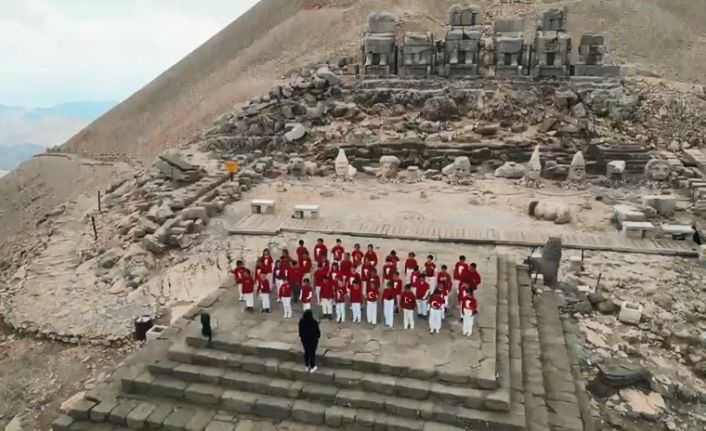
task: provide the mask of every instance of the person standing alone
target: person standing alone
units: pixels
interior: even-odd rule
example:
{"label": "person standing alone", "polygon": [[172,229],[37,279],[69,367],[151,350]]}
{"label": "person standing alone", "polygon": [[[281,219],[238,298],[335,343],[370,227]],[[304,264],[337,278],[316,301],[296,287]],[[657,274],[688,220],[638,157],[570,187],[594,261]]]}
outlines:
{"label": "person standing alone", "polygon": [[305,369],[307,372],[314,373],[318,368],[315,363],[316,357],[316,351],[321,334],[318,322],[314,318],[311,310],[306,310],[299,322],[299,336],[303,346],[304,351]]}

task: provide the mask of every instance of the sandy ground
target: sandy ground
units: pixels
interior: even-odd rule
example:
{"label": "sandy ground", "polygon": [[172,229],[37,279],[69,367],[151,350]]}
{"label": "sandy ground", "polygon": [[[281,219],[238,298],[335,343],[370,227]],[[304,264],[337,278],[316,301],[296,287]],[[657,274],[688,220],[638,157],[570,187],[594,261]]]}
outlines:
{"label": "sandy ground", "polygon": [[24,429],[49,430],[51,422],[58,416],[60,404],[78,391],[91,389],[95,384],[108,376],[129,353],[130,349],[107,349],[83,346],[71,347],[59,344],[18,338],[0,323],[0,430],[17,415],[21,415]]}

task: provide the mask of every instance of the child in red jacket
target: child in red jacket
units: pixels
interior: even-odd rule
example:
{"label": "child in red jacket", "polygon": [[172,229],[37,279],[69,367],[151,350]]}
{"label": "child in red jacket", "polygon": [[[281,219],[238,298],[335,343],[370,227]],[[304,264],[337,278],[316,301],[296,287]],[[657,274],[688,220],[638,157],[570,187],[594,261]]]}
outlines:
{"label": "child in red jacket", "polygon": [[411,284],[407,284],[404,291],[401,296],[401,307],[403,311],[403,325],[404,329],[414,329],[415,323],[414,315],[414,311],[416,304],[416,298],[414,292],[412,292],[412,288]]}
{"label": "child in red jacket", "polygon": [[388,281],[385,288],[383,292],[383,311],[385,323],[386,327],[392,328],[394,324],[394,311],[395,301],[396,295],[394,285],[392,281]]}
{"label": "child in red jacket", "polygon": [[261,302],[261,313],[270,313],[271,291],[271,286],[270,282],[267,278],[267,274],[265,272],[261,272],[257,281],[257,292],[260,298]]}
{"label": "child in red jacket", "polygon": [[463,335],[470,337],[472,335],[475,316],[478,311],[478,306],[476,298],[474,296],[472,288],[467,288],[466,294],[463,299],[461,306],[462,313],[463,319]]}
{"label": "child in red jacket", "polygon": [[279,297],[283,305],[284,318],[292,318],[292,308],[291,304],[292,296],[292,289],[290,284],[288,281],[284,281],[280,286],[279,291]]}
{"label": "child in red jacket", "polygon": [[302,286],[300,296],[300,300],[302,304],[303,311],[310,310],[312,301],[313,293],[313,289],[310,283],[309,278],[304,278]]}
{"label": "child in red jacket", "polygon": [[352,313],[352,321],[355,323],[361,323],[362,319],[362,314],[363,290],[359,279],[353,279],[353,280],[350,286],[350,302]]}
{"label": "child in red jacket", "polygon": [[444,299],[438,287],[434,292],[429,299],[430,312],[429,321],[430,333],[433,334],[435,333],[438,334],[440,330],[442,322],[442,315],[444,304]]}
{"label": "child in red jacket", "polygon": [[377,284],[368,284],[366,291],[366,300],[367,302],[366,317],[369,324],[376,325],[377,323],[377,305],[379,294],[379,277],[375,276],[377,277]]}
{"label": "child in red jacket", "polygon": [[337,283],[327,275],[325,275],[321,286],[320,295],[320,302],[322,310],[322,314],[324,318],[331,320],[333,312],[333,308],[334,288]]}

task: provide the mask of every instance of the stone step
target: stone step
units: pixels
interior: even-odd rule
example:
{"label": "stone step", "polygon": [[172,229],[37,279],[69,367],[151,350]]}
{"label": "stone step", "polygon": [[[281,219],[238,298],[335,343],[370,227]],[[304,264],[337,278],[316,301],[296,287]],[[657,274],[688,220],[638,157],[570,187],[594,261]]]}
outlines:
{"label": "stone step", "polygon": [[527,431],[541,431],[549,429],[548,422],[548,412],[546,407],[544,381],[542,371],[542,364],[540,360],[540,353],[539,336],[537,328],[537,319],[535,315],[532,300],[533,295],[531,287],[531,281],[527,265],[521,266],[515,266],[510,270],[515,273],[510,276],[512,287],[517,289],[519,305],[519,317],[522,334],[522,343],[521,347],[523,374],[523,380],[526,426]]}
{"label": "stone step", "polygon": [[251,381],[241,390],[227,389],[219,385],[207,383],[192,383],[170,377],[154,376],[148,372],[138,377],[134,382],[124,381],[125,389],[132,389],[141,394],[167,398],[213,409],[223,410],[242,415],[253,415],[273,420],[284,420],[289,419],[304,423],[349,428],[356,424],[362,429],[388,429],[416,431],[444,429],[447,425],[474,430],[518,431],[524,429],[524,411],[519,408],[509,412],[482,411],[438,402],[407,399],[391,396],[384,398],[381,404],[369,394],[361,391],[347,390],[334,394],[330,386],[318,384],[305,384],[300,387],[290,386],[288,392],[268,393],[250,392],[255,389],[264,391]]}
{"label": "stone step", "polygon": [[[486,390],[445,382],[437,382],[365,372],[348,369],[322,368],[315,374],[306,372],[300,362],[285,361],[274,359],[263,359],[257,356],[243,355],[209,349],[198,349],[182,344],[172,346],[168,352],[168,361],[158,361],[148,366],[149,371],[156,375],[167,375],[189,381],[222,384],[232,386],[239,382],[257,382],[270,391],[275,392],[291,384],[293,380],[302,384],[311,383],[327,384],[340,389],[362,388],[372,395],[388,396],[393,395],[418,399],[434,399],[471,408],[499,411],[508,411],[510,407],[507,388]],[[229,379],[224,378],[225,373],[229,375]]]}
{"label": "stone step", "polygon": [[[496,389],[498,385],[496,378],[494,364],[491,372],[481,373],[475,376],[453,372],[437,371],[427,368],[416,368],[398,365],[368,361],[361,359],[356,359],[333,352],[325,352],[319,359],[320,363],[327,368],[340,369],[349,369],[366,373],[373,373],[399,377],[406,377],[427,380],[434,379],[443,382],[455,384],[467,384],[473,387],[483,389]],[[258,357],[262,361],[269,359],[273,359],[286,362],[299,362],[303,354],[299,347],[294,347],[287,343],[273,342],[262,342],[255,340],[251,340],[243,342],[222,340],[215,336],[210,347],[212,350],[228,352],[241,355]],[[207,348],[207,340],[198,336],[186,336],[186,344],[190,347],[202,349]]]}
{"label": "stone step", "polygon": [[86,412],[70,412],[70,415],[60,415],[51,426],[54,431],[77,430],[108,430],[112,431],[132,429],[156,429],[198,431],[234,431],[239,420],[231,414],[225,414],[209,408],[195,408],[191,406],[176,403],[171,400],[150,397],[148,400],[132,398],[111,399],[95,404]]}

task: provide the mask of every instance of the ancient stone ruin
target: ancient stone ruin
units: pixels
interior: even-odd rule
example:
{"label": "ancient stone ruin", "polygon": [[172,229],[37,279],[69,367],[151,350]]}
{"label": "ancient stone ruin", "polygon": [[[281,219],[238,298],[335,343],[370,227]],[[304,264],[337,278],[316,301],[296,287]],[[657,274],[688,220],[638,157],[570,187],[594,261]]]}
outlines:
{"label": "ancient stone ruin", "polygon": [[541,77],[590,76],[619,76],[620,66],[603,65],[603,57],[607,51],[605,37],[601,35],[586,34],[581,37],[578,47],[578,61],[571,62],[572,40],[569,34],[567,9],[549,9],[538,13],[536,31],[530,43],[526,42],[524,19],[497,19],[492,24],[492,37],[483,39],[480,8],[471,4],[462,5],[458,4],[450,7],[447,16],[447,29],[443,40],[436,40],[431,32],[406,32],[399,38],[396,32],[396,16],[388,11],[371,14],[368,19],[368,31],[362,43],[363,74],[375,76],[424,76],[437,75],[447,77],[495,76],[500,77],[528,76]]}

